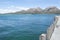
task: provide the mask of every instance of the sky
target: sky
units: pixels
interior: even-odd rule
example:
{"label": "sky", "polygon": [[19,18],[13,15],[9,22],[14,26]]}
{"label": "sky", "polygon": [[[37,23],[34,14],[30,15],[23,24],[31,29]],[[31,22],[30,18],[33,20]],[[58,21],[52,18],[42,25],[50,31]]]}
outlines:
{"label": "sky", "polygon": [[13,12],[21,10],[26,10],[30,8],[40,7],[41,8],[45,8],[51,6],[56,6],[60,8],[60,0],[0,0],[0,13],[2,13]]}

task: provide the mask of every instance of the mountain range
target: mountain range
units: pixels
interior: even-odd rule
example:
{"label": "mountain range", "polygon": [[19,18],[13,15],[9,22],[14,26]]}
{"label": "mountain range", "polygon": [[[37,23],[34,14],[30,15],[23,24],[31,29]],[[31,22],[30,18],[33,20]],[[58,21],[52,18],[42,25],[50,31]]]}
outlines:
{"label": "mountain range", "polygon": [[24,14],[29,13],[35,14],[36,13],[44,14],[42,13],[49,13],[47,14],[51,13],[49,14],[54,13],[60,14],[58,13],[60,13],[60,9],[54,6],[50,7],[48,7],[44,9],[40,8],[41,7],[34,8],[30,8],[26,10],[23,10],[15,12],[13,13],[26,13]]}

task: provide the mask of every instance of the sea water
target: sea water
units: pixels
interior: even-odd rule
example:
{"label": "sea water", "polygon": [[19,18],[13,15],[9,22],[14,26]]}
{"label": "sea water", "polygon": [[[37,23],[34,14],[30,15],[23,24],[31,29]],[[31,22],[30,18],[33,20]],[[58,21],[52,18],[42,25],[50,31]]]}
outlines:
{"label": "sea water", "polygon": [[0,40],[39,40],[39,38],[40,34],[45,33],[46,33],[49,26],[53,23],[54,19],[54,17],[57,15],[55,14],[0,14]]}

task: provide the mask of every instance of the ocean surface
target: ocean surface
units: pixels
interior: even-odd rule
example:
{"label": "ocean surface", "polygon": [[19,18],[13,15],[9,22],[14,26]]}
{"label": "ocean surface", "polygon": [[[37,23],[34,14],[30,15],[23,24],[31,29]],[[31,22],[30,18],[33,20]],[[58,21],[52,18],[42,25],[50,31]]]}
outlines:
{"label": "ocean surface", "polygon": [[56,14],[0,14],[0,40],[39,40],[39,38],[40,34],[45,33],[46,33],[48,27],[52,24],[54,20],[54,16],[56,16]]}

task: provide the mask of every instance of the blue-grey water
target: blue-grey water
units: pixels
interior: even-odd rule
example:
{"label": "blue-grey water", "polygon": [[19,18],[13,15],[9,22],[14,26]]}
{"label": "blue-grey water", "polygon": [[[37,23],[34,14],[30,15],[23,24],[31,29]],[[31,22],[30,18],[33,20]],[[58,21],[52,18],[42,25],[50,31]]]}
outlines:
{"label": "blue-grey water", "polygon": [[56,16],[56,14],[1,14],[0,17],[0,40],[39,40],[39,38],[40,34],[45,33],[46,33],[48,27],[52,24],[54,20],[54,16]]}

